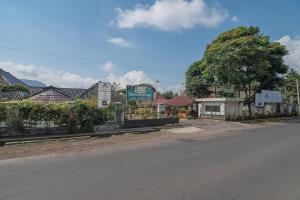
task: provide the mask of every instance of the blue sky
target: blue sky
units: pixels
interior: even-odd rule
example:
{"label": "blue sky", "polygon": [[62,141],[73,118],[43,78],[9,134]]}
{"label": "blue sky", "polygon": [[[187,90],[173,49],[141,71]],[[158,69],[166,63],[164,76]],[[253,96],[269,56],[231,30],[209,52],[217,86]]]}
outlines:
{"label": "blue sky", "polygon": [[259,26],[264,34],[270,35],[272,40],[278,40],[287,46],[291,54],[286,58],[286,62],[295,68],[300,70],[300,27],[297,19],[300,19],[300,1],[294,0],[253,0],[249,1],[233,0],[220,0],[216,1],[202,0],[159,0],[65,0],[0,0],[0,47],[6,47],[52,53],[67,56],[92,59],[94,61],[72,59],[27,52],[19,52],[0,48],[0,67],[11,72],[20,78],[34,79],[42,81],[49,85],[54,85],[62,87],[87,87],[97,80],[119,82],[123,85],[145,82],[153,83],[154,79],[160,79],[160,89],[171,89],[176,90],[184,80],[184,74],[190,64],[201,58],[207,44],[211,42],[219,33],[239,25],[250,25]]}

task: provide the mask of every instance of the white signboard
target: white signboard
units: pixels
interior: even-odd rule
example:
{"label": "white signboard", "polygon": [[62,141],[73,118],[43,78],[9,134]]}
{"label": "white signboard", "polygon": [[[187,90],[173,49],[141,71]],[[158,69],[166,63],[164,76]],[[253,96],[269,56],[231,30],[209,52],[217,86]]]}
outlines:
{"label": "white signboard", "polygon": [[98,107],[104,107],[108,106],[111,102],[111,93],[112,87],[110,83],[100,82],[98,84],[98,97],[97,99],[98,103]]}
{"label": "white signboard", "polygon": [[256,107],[264,107],[264,101],[263,94],[261,93],[256,93],[255,102]]}
{"label": "white signboard", "polygon": [[282,103],[282,99],[281,92],[279,91],[272,91],[262,90],[262,95],[265,103]]}

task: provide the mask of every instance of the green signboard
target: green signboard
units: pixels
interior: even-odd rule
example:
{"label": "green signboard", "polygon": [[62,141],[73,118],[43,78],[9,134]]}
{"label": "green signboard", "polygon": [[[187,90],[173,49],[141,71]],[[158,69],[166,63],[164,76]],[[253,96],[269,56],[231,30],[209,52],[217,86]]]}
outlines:
{"label": "green signboard", "polygon": [[130,101],[150,101],[154,100],[155,89],[150,85],[144,84],[140,84],[142,85],[127,86],[127,100]]}

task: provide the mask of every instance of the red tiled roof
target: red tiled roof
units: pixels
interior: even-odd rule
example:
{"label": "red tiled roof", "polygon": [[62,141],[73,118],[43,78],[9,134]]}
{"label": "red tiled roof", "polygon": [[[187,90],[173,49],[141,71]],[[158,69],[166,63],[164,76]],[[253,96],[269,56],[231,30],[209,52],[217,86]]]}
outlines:
{"label": "red tiled roof", "polygon": [[155,103],[156,102],[158,104],[164,104],[169,101],[163,97],[159,92],[157,92],[156,97]]}
{"label": "red tiled roof", "polygon": [[187,96],[188,95],[184,93],[184,94],[181,95],[169,100],[165,103],[166,105],[175,106],[185,106],[192,105],[194,102],[194,100]]}
{"label": "red tiled roof", "polygon": [[31,91],[31,96],[33,96],[46,90],[44,89],[46,88],[42,87],[30,86],[29,88]]}

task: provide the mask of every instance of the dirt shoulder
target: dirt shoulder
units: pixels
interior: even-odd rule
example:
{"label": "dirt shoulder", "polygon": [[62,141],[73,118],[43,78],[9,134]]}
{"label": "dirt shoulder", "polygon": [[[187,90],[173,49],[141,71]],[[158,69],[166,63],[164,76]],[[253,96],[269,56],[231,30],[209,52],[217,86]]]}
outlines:
{"label": "dirt shoulder", "polygon": [[75,153],[90,150],[101,149],[107,147],[113,148],[116,147],[124,147],[132,145],[155,144],[173,141],[178,139],[189,138],[206,139],[225,132],[229,130],[236,130],[252,128],[259,126],[260,125],[246,125],[238,123],[228,122],[220,122],[218,123],[214,123],[203,125],[194,124],[190,126],[168,129],[163,129],[158,132],[153,132],[145,134],[137,134],[129,133],[122,135],[113,136],[106,138],[83,137],[69,140],[49,140],[40,142],[20,144],[8,145],[0,148],[0,160],[28,157],[35,156],[54,154]]}

